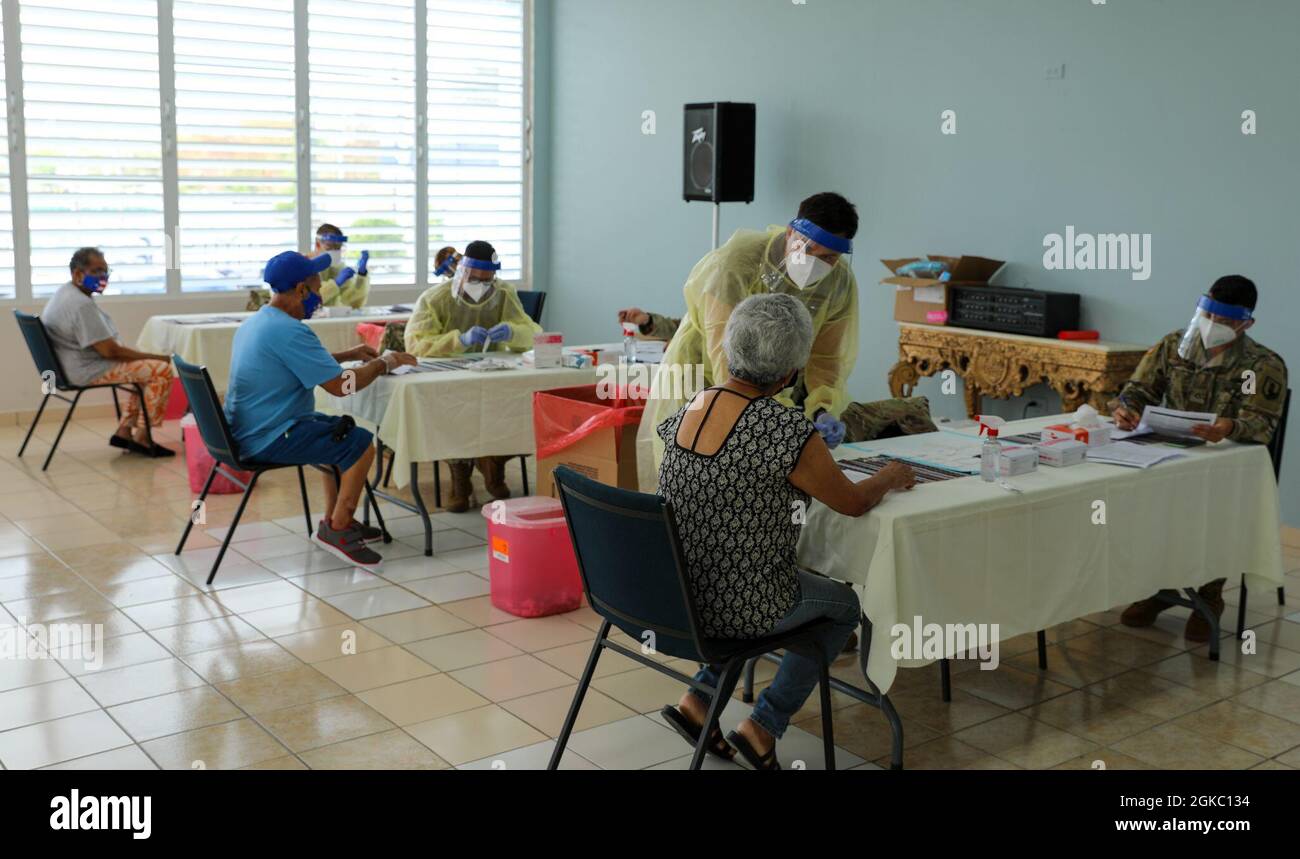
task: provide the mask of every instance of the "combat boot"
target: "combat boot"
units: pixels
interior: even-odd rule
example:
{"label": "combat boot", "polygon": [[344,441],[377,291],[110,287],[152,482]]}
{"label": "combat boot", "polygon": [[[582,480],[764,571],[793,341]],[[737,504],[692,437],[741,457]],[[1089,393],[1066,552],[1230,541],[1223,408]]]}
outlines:
{"label": "combat boot", "polygon": [[1155,597],[1131,604],[1121,615],[1121,621],[1125,626],[1134,627],[1148,627],[1154,624],[1159,614],[1171,606]]}
{"label": "combat boot", "polygon": [[477,460],[478,467],[484,479],[485,488],[495,499],[502,500],[510,498],[511,494],[504,480],[505,467],[508,457],[496,456],[482,457]]}
{"label": "combat boot", "polygon": [[451,461],[447,463],[451,474],[451,485],[445,507],[448,512],[460,513],[468,510],[472,491],[471,481],[473,465],[468,462]]}
{"label": "combat boot", "polygon": [[[1215,614],[1216,618],[1222,616],[1226,605],[1221,595],[1227,579],[1218,579],[1199,588],[1198,593],[1201,598]],[[1209,641],[1211,637],[1211,625],[1200,612],[1194,611],[1187,619],[1184,633],[1186,640],[1196,643],[1204,643]]]}

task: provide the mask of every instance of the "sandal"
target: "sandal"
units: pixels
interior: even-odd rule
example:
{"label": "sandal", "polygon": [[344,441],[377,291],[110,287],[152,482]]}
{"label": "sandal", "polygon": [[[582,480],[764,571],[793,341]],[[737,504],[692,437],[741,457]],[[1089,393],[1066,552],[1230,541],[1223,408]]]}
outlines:
{"label": "sandal", "polygon": [[775,745],[765,755],[760,756],[747,739],[737,731],[732,731],[727,736],[727,740],[755,770],[782,770],[776,756]]}
{"label": "sandal", "polygon": [[[674,706],[666,706],[661,709],[660,714],[670,727],[675,731],[694,748],[699,743],[701,727],[693,723]],[[716,757],[729,761],[734,759],[736,751],[723,737],[719,727],[715,724],[706,745],[706,751]]]}

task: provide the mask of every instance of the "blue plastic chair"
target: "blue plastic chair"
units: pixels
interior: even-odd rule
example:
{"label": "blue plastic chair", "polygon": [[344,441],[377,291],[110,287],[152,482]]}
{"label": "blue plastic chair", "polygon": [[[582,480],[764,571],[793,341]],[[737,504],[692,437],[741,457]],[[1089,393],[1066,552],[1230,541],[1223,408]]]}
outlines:
{"label": "blue plastic chair", "polygon": [[[18,456],[22,456],[50,398],[54,397],[70,404],[58,433],[42,465],[42,471],[46,470],[50,463],[82,394],[88,390],[107,388],[112,390],[115,409],[120,420],[121,410],[117,395],[119,389],[135,394],[140,398],[141,410],[150,442],[152,437],[148,421],[148,412],[143,408],[144,396],[143,386],[138,383],[108,383],[85,385],[74,385],[69,382],[62,368],[47,330],[38,316],[15,310],[14,315],[41,378],[44,397],[20,448]],[[76,393],[71,400],[63,392]]]}
{"label": "blue plastic chair", "polygon": [[[203,442],[214,463],[198,499],[200,505],[204,502],[218,472],[244,489],[243,496],[205,583],[211,585],[260,476],[267,471],[292,467],[297,470],[308,536],[313,534],[313,525],[303,466],[290,464],[246,461],[240,458],[221,403],[206,367],[195,366],[174,355],[173,359]],[[391,540],[367,482],[365,487],[386,543]],[[192,516],[187,523],[175,551],[180,556],[195,521]],[[246,484],[237,472],[252,472]],[[332,468],[336,481],[340,478],[338,468]]]}
{"label": "blue plastic chair", "polygon": [[546,291],[530,290],[518,290],[517,294],[525,312],[535,323],[540,324],[546,297]]}
{"label": "blue plastic chair", "polygon": [[[701,625],[691,590],[671,505],[660,497],[607,486],[562,465],[554,471],[588,603],[603,620],[550,761],[548,769],[557,769],[602,651],[609,649],[708,694],[712,698],[707,719],[691,763],[691,769],[700,769],[708,740],[723,708],[732,695],[747,660],[778,650],[794,651],[819,661],[822,725],[827,770],[835,767],[829,665],[838,654],[825,654],[814,638],[832,624],[828,619],[815,621],[783,634],[743,640],[705,639],[700,633]],[[718,687],[710,687],[639,652],[608,639],[612,627],[617,627],[639,642],[649,640],[656,652],[701,663],[724,665]]]}

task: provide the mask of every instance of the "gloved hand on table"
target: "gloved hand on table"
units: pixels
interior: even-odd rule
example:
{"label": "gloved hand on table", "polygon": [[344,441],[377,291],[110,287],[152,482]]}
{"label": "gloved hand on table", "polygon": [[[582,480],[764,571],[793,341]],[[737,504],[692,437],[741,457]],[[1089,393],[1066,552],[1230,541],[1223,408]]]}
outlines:
{"label": "gloved hand on table", "polygon": [[368,266],[369,250],[363,250],[359,258],[357,271],[360,275],[364,276],[368,274]]}
{"label": "gloved hand on table", "polygon": [[461,334],[459,338],[461,345],[467,348],[475,346],[480,346],[487,342],[488,338],[488,331],[481,326],[474,326]]}
{"label": "gloved hand on table", "polygon": [[511,339],[513,333],[512,328],[508,323],[502,322],[493,327],[487,331],[487,337],[489,341],[494,343],[507,341]]}
{"label": "gloved hand on table", "polygon": [[356,272],[352,267],[344,267],[335,278],[335,284],[340,287],[341,287],[349,280],[355,276]]}
{"label": "gloved hand on table", "polygon": [[823,412],[814,420],[814,425],[823,437],[828,447],[833,449],[843,442],[846,431],[845,424],[827,412]]}

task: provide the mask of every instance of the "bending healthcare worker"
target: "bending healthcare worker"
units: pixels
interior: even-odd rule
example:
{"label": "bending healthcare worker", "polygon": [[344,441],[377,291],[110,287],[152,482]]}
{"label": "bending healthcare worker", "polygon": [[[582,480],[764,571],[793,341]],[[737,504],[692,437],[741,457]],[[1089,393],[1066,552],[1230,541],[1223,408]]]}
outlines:
{"label": "bending healthcare worker", "polygon": [[664,445],[655,429],[703,388],[723,383],[729,374],[722,346],[724,330],[733,309],[747,297],[762,293],[784,293],[799,299],[813,319],[814,335],[809,361],[790,387],[777,397],[778,401],[802,409],[832,448],[844,440],[845,427],[839,417],[849,401],[845,385],[857,358],[858,302],[856,279],[845,255],[852,255],[852,242],[859,225],[855,207],[839,193],[819,193],[801,202],[796,218],[787,227],[737,231],[722,247],[708,254],[694,266],[683,289],[687,312],[667,349],[637,434],[638,475],[641,491],[655,492]]}
{"label": "bending healthcare worker", "polygon": [[534,336],[542,330],[525,312],[514,288],[496,277],[501,266],[493,246],[485,241],[474,241],[467,247],[451,278],[429,288],[420,296],[405,330],[405,342],[408,352],[419,357],[443,357],[487,351],[505,351],[522,352],[532,348]]}

